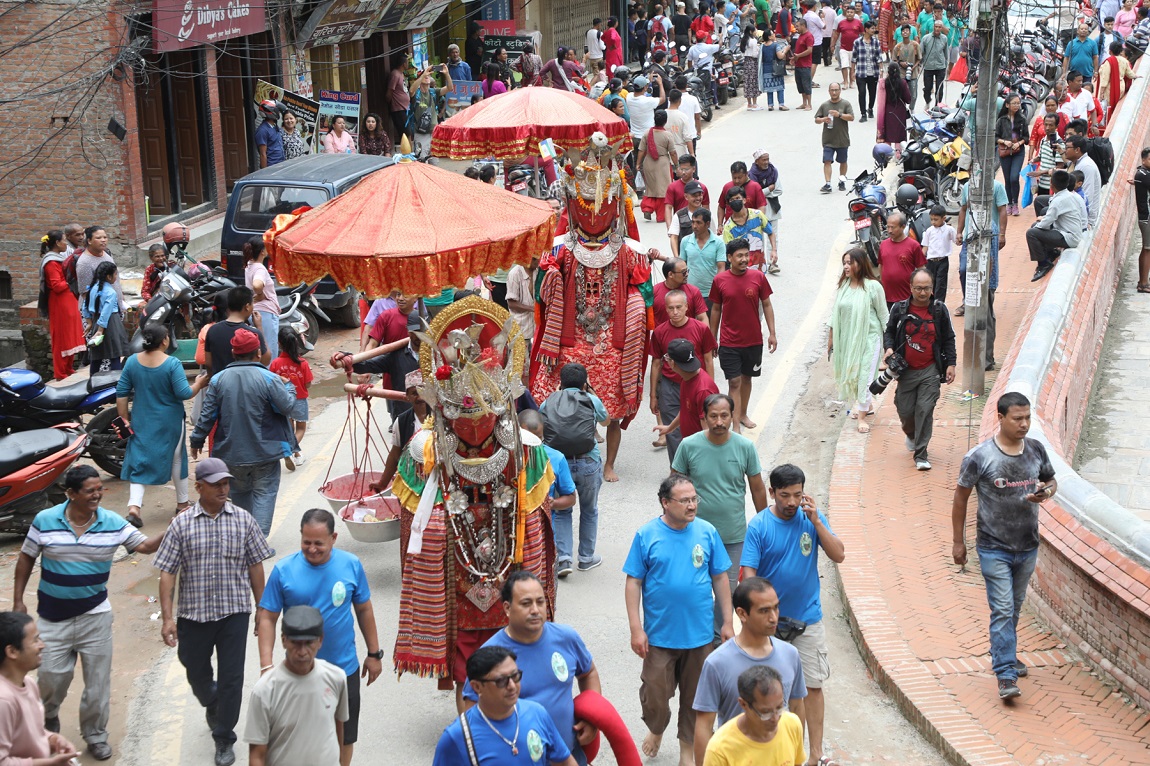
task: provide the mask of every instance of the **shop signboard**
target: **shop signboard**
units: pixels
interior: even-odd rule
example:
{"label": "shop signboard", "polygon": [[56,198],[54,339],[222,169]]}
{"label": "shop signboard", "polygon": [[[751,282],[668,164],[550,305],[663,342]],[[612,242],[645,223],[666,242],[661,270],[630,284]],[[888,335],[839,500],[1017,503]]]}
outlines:
{"label": "shop signboard", "polygon": [[529,47],[534,47],[533,37],[525,35],[485,35],[483,39],[484,49],[483,62],[489,61],[501,47],[507,50],[509,63],[517,61]]}
{"label": "shop signboard", "polygon": [[450,0],[391,0],[390,4],[384,12],[377,25],[380,30],[403,30],[422,29],[430,26],[449,4]]}
{"label": "shop signboard", "polygon": [[486,35],[513,36],[516,31],[515,22],[512,20],[478,20],[477,23],[483,28]]}
{"label": "shop signboard", "polygon": [[263,32],[268,27],[265,0],[153,0],[153,43],[156,52],[169,52],[207,44],[214,45],[232,38]]}
{"label": "shop signboard", "polygon": [[365,38],[375,32],[388,0],[328,0],[313,11],[299,34],[299,38],[307,48],[337,44]]}
{"label": "shop signboard", "polygon": [[271,99],[283,104],[288,112],[295,116],[297,121],[295,131],[306,143],[310,151],[314,153],[318,151],[318,127],[320,103],[297,93],[291,92],[271,83],[258,79],[253,97],[256,104],[255,115],[255,129],[264,121],[257,107],[261,101]]}
{"label": "shop signboard", "polygon": [[323,137],[331,130],[331,126],[336,117],[343,117],[345,121],[345,130],[356,138],[358,134],[358,125],[360,118],[361,97],[359,93],[327,90],[319,90],[319,139],[322,143]]}

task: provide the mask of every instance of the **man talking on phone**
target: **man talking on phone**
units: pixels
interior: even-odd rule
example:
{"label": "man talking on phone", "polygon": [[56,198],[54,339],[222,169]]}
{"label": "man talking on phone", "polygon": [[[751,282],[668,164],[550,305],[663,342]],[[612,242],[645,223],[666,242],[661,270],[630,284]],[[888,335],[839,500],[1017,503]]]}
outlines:
{"label": "man talking on phone", "polygon": [[822,611],[818,561],[819,547],[837,565],[845,560],[845,547],[833,532],[825,515],[818,510],[813,497],[805,491],[805,474],[798,466],[783,464],[773,469],[769,477],[769,492],[772,503],[767,512],[759,513],[749,522],[740,563],[742,580],[756,575],[771,582],[779,597],[779,619],[776,635],[798,649],[808,693],[804,706],[810,745],[809,763],[816,764],[822,759],[825,704],[822,687],[830,672]]}

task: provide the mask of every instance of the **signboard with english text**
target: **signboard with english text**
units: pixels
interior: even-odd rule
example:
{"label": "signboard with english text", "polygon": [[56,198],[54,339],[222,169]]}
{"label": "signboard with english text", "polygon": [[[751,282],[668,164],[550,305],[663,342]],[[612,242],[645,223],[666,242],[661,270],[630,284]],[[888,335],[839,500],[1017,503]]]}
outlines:
{"label": "signboard with english text", "polygon": [[265,0],[153,0],[153,42],[155,51],[159,53],[180,50],[202,45],[215,45],[232,38],[263,32],[268,27]]}

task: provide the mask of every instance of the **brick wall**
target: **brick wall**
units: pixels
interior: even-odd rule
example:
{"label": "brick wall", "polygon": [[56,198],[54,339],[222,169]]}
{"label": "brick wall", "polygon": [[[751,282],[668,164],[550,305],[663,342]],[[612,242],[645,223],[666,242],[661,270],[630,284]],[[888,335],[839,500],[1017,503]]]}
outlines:
{"label": "brick wall", "polygon": [[[1038,565],[1031,584],[1035,597],[1030,601],[1056,634],[1083,654],[1094,668],[1110,678],[1142,707],[1150,709],[1150,571],[1080,523],[1073,514],[1055,502],[1046,502],[1040,512],[1040,544]],[[1150,137],[1150,110],[1146,103],[1128,99],[1121,102],[1121,109],[1138,108],[1129,136],[1112,137],[1117,153],[1114,174],[1104,192],[1103,212],[1084,259],[1084,265],[1034,409],[1046,435],[1067,463],[1072,463],[1086,411],[1122,265],[1138,218],[1133,195],[1125,183],[1140,162],[1140,151]],[[1009,372],[1044,295],[1037,292],[1005,366],[991,393],[982,418],[980,439],[990,438],[998,426],[994,403],[1010,384]]]}
{"label": "brick wall", "polygon": [[47,2],[42,3],[2,2],[4,47],[28,40],[17,50],[0,57],[0,123],[0,134],[9,137],[0,146],[0,268],[12,275],[14,297],[18,302],[34,299],[38,290],[39,239],[51,228],[61,228],[69,222],[96,223],[106,226],[115,252],[127,244],[123,227],[127,211],[120,190],[124,188],[125,146],[106,130],[112,116],[124,123],[119,85],[105,72],[117,54],[117,43],[123,35],[123,17],[101,3]]}

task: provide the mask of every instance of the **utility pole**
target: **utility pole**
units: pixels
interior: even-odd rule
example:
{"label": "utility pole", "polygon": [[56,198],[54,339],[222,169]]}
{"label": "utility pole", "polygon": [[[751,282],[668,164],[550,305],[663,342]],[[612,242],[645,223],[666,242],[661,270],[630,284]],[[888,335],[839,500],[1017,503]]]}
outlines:
{"label": "utility pole", "polygon": [[996,117],[997,83],[1000,66],[999,34],[1000,18],[1005,12],[1005,0],[976,0],[970,3],[970,23],[980,40],[980,57],[975,112],[975,129],[972,136],[972,161],[969,194],[970,216],[963,229],[974,234],[968,241],[962,380],[965,389],[972,397],[985,395],[986,340],[989,315],[989,286],[992,228],[995,224],[994,183],[998,162],[994,136]]}

